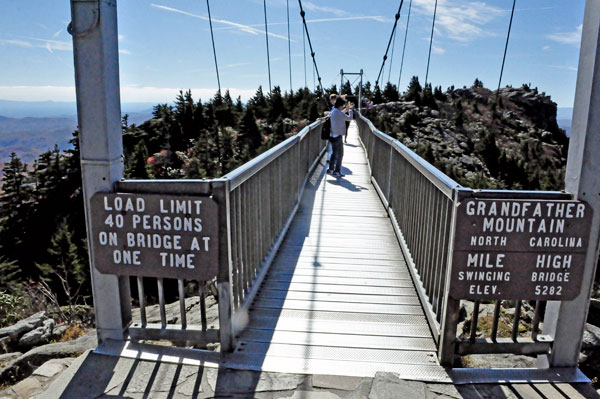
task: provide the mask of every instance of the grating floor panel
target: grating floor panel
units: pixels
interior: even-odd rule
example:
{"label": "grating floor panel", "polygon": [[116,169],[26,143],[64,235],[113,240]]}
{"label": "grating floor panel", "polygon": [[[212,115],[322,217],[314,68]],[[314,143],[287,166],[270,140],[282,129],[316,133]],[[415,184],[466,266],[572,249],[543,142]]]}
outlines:
{"label": "grating floor panel", "polygon": [[352,124],[348,140],[352,145],[345,147],[344,163],[346,178],[337,179],[325,174],[321,164],[311,179],[298,212],[273,263],[249,311],[249,324],[238,338],[236,351],[226,358],[226,367],[280,372],[364,376],[373,376],[378,371],[396,372],[402,378],[429,381],[448,381],[448,375],[437,362],[435,344],[387,214],[371,183],[364,153],[358,141],[356,129]]}

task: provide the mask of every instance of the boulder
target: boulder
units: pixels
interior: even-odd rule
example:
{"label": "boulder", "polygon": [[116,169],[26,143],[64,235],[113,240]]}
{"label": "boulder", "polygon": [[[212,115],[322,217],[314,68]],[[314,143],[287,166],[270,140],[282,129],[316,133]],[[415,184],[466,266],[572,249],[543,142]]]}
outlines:
{"label": "boulder", "polygon": [[19,340],[19,346],[31,347],[45,343],[49,341],[52,336],[54,325],[54,319],[48,319],[43,321],[43,325],[23,335]]}
{"label": "boulder", "polygon": [[51,359],[77,356],[89,349],[94,349],[97,345],[96,331],[94,330],[87,334],[73,341],[49,344],[37,347],[30,350],[9,363],[4,369],[0,370],[0,384],[4,384],[13,382],[29,376],[37,366],[39,366]]}
{"label": "boulder", "polygon": [[42,325],[42,324],[47,317],[45,312],[39,312],[27,318],[22,320],[11,326],[5,327],[0,329],[0,339],[7,337],[9,337],[12,342],[16,341],[24,334]]}
{"label": "boulder", "polygon": [[582,349],[594,349],[600,347],[600,328],[591,324],[586,323],[584,332],[583,337],[582,345]]}

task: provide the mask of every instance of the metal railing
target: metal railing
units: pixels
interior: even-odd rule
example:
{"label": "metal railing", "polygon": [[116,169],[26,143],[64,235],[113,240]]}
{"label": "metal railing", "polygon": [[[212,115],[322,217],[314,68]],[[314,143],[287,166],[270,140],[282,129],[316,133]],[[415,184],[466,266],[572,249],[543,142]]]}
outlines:
{"label": "metal railing", "polygon": [[390,216],[406,258],[411,273],[435,339],[439,338],[449,253],[448,249],[452,226],[453,196],[454,190],[460,185],[442,173],[398,141],[377,130],[370,121],[360,115],[356,120],[358,125],[361,140],[366,150],[374,184]]}
{"label": "metal railing", "polygon": [[457,355],[481,353],[506,353],[525,354],[548,353],[552,344],[552,338],[539,332],[541,313],[546,301],[536,301],[532,319],[532,332],[526,336],[519,330],[523,301],[506,298],[513,301],[515,310],[509,337],[500,337],[499,326],[501,316],[502,300],[495,301],[491,332],[487,337],[477,330],[479,324],[480,302],[475,300],[468,339],[457,338],[457,327],[459,319],[460,301],[449,296],[450,286],[450,276],[457,207],[460,202],[470,198],[570,200],[573,195],[561,192],[491,190],[473,190],[461,186],[398,141],[376,129],[370,120],[359,114],[356,119],[361,140],[366,152],[371,173],[371,179],[390,217],[403,251],[418,294],[438,348],[440,362],[451,367]]}
{"label": "metal railing", "polygon": [[229,183],[229,222],[230,258],[232,285],[232,303],[234,311],[243,308],[247,309],[256,293],[256,289],[260,284],[297,210],[307,179],[317,163],[325,147],[320,135],[323,121],[317,121],[289,139],[225,176]]}
{"label": "metal railing", "polygon": [[[232,319],[234,312],[246,310],[251,303],[270,265],[297,210],[306,183],[326,147],[320,137],[324,119],[320,119],[286,140],[221,178],[206,180],[129,180],[117,182],[115,189],[121,193],[169,194],[207,196],[213,197],[219,203],[219,268],[217,278],[219,316],[217,321],[209,325],[206,312],[204,281],[198,281],[200,300],[200,325],[190,325],[186,318],[185,286],[187,280],[177,280],[180,315],[179,324],[169,324],[166,318],[165,283],[162,278],[137,277],[141,323],[129,326],[129,336],[135,340],[158,340],[163,339],[200,345],[213,342],[220,342],[222,351],[232,350],[235,342]],[[160,324],[147,323],[144,282],[153,279],[157,282],[160,316]]]}

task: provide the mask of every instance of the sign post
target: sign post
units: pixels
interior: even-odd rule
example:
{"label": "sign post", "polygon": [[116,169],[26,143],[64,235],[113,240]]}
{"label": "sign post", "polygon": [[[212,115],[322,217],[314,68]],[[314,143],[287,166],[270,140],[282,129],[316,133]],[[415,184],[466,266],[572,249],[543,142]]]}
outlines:
{"label": "sign post", "polygon": [[596,267],[598,260],[598,250],[600,223],[600,158],[597,153],[600,146],[600,64],[600,0],[587,0],[583,28],[574,109],[565,180],[565,190],[574,194],[576,198],[587,202],[594,212],[583,274],[583,286],[576,298],[566,302],[548,302],[544,322],[544,333],[555,336],[552,353],[548,363],[540,358],[540,365],[555,367],[577,367],[581,342],[588,312],[591,291],[594,280]]}
{"label": "sign post", "polygon": [[[88,228],[88,238],[91,242],[90,222],[93,214],[89,201],[95,193],[112,191],[113,183],[123,178],[123,171],[118,53],[117,13],[115,0],[71,0],[72,21],[68,29],[73,38],[73,45],[81,162],[86,221]],[[108,339],[119,340],[124,339],[124,332],[131,319],[129,282],[128,278],[100,273],[94,260],[94,249],[90,246],[89,253],[94,304],[98,341],[103,342]]]}

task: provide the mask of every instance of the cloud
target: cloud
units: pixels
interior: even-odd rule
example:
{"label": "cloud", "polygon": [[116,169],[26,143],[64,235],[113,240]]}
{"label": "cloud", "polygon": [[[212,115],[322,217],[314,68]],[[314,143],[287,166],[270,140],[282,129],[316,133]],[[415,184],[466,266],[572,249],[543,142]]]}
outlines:
{"label": "cloud", "polygon": [[[212,22],[217,23],[224,24],[243,32],[255,35],[264,35],[265,31],[255,28],[249,25],[246,25],[222,19],[212,18]],[[208,21],[210,18],[196,14],[195,14],[182,10],[170,7],[155,4],[151,3],[152,7],[189,16],[200,19]],[[285,40],[289,40],[286,36],[280,35],[270,32],[267,32],[269,36]],[[294,42],[293,40],[290,41]]]}
{"label": "cloud", "polygon": [[225,65],[225,68],[233,68],[245,66],[250,65],[252,64],[248,62],[243,62],[241,63],[234,63]]}
{"label": "cloud", "polygon": [[[75,101],[75,86],[49,86],[0,86],[0,99],[16,101]],[[159,103],[172,102],[180,90],[186,90],[189,88],[170,88],[145,86],[141,87],[127,86],[121,86],[120,90],[122,102],[152,102]],[[190,88],[195,98],[209,98],[214,96],[218,88]],[[244,102],[255,94],[255,90],[247,90],[243,89],[229,88],[231,94],[233,98],[240,96]],[[222,88],[223,92],[228,88]]]}
{"label": "cloud", "polygon": [[548,65],[550,68],[564,70],[573,71],[577,71],[578,69],[577,67],[565,65]]}
{"label": "cloud", "polygon": [[583,25],[579,25],[574,32],[560,32],[552,34],[547,35],[546,37],[551,40],[560,43],[564,44],[568,44],[579,45],[581,41],[582,29]]}
{"label": "cloud", "polygon": [[443,48],[439,47],[434,44],[432,46],[432,52],[435,54],[445,54],[446,52],[447,51]]}
{"label": "cloud", "polygon": [[541,48],[545,51],[547,51],[551,49],[551,46],[547,45],[546,45]]}
{"label": "cloud", "polygon": [[[439,0],[437,9],[436,22],[436,28],[439,28],[441,34],[445,35],[450,39],[463,42],[471,41],[484,36],[491,35],[482,28],[486,26],[495,18],[505,14],[506,12],[499,8],[488,5],[484,2],[472,1],[461,2],[457,1]],[[435,0],[414,0],[414,5],[421,14],[433,15],[434,10]]]}
{"label": "cloud", "polygon": [[33,48],[42,48],[46,49],[50,52],[59,51],[72,51],[72,42],[68,41],[61,41],[46,39],[34,38],[28,37],[24,37],[25,40],[16,39],[12,40],[4,39],[0,39],[0,44],[7,44],[16,46],[20,47]]}
{"label": "cloud", "polygon": [[306,22],[309,23],[332,22],[343,21],[368,20],[372,20],[384,23],[389,22],[389,20],[381,16],[352,16],[348,17],[335,18],[313,19],[307,19]]}
{"label": "cloud", "polygon": [[304,2],[303,5],[303,9],[307,10],[320,12],[329,13],[339,16],[344,16],[348,15],[348,13],[342,9],[338,9],[329,7],[318,6],[311,2]]}
{"label": "cloud", "polygon": [[126,55],[130,55],[132,54],[129,50],[123,49],[119,49],[118,52],[120,54]]}
{"label": "cloud", "polygon": [[13,45],[21,47],[27,47],[31,48],[34,47],[38,47],[40,46],[35,46],[30,42],[25,41],[21,40],[0,39],[0,44],[6,44]]}

